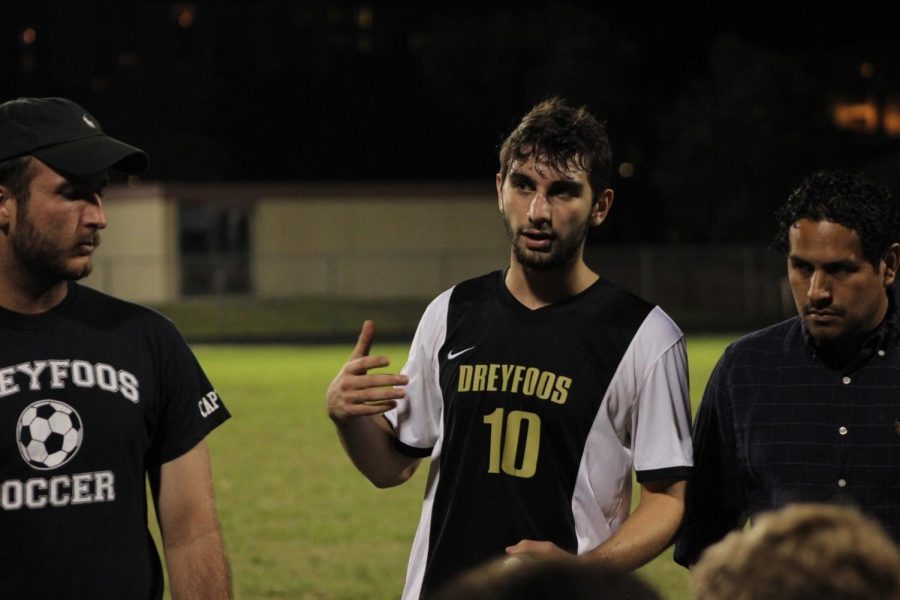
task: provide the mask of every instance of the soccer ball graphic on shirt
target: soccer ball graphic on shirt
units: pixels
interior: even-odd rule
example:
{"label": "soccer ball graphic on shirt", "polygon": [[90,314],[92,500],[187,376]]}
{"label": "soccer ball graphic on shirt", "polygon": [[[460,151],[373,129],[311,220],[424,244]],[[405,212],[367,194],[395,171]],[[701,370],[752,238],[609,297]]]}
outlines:
{"label": "soccer ball graphic on shirt", "polygon": [[34,468],[40,470],[50,470],[61,466],[73,458],[80,447],[83,435],[83,428],[81,419],[77,412],[68,404],[55,400],[40,400],[29,405],[21,414],[18,421],[16,435],[19,449],[23,459]]}

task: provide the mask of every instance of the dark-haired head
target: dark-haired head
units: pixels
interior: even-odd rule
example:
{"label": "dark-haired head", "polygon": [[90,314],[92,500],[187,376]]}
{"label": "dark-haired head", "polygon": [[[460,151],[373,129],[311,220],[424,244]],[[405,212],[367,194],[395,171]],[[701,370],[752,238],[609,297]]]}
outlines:
{"label": "dark-haired head", "polygon": [[876,267],[890,246],[900,239],[900,211],[896,202],[886,188],[873,182],[862,175],[841,171],[819,171],[806,178],[791,194],[785,204],[776,213],[778,229],[774,242],[776,248],[785,253],[789,252],[789,233],[792,226],[802,219],[837,223],[855,231],[860,239],[864,258]]}
{"label": "dark-haired head", "polygon": [[515,164],[524,162],[533,157],[539,162],[544,163],[563,173],[570,171],[574,168],[581,169],[587,172],[594,202],[609,185],[611,164],[611,151],[605,126],[589,113],[586,107],[572,108],[559,98],[551,98],[540,103],[530,110],[502,144],[499,157],[501,181],[505,181],[506,176]]}
{"label": "dark-haired head", "polygon": [[434,600],[455,600],[461,598],[473,600],[659,600],[660,596],[656,590],[633,573],[614,570],[572,557],[563,559],[525,559],[515,563],[508,562],[508,558],[489,562],[464,573],[448,583],[433,596]]}

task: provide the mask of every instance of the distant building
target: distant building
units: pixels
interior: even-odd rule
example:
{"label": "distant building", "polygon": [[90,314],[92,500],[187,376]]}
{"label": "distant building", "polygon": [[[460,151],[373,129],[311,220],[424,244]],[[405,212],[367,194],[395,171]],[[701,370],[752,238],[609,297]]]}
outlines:
{"label": "distant building", "polygon": [[106,207],[109,224],[88,285],[140,302],[161,303],[199,295],[245,295],[252,298],[311,296],[354,298],[430,297],[464,278],[502,267],[508,262],[508,245],[503,232],[492,184],[389,183],[315,184],[210,184],[144,184],[137,187],[113,186],[107,194]]}

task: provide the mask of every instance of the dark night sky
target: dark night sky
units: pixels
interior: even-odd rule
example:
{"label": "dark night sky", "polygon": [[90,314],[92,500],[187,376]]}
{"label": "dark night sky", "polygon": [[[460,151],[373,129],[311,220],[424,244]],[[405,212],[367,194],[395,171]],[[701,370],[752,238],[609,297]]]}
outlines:
{"label": "dark night sky", "polygon": [[[34,2],[5,7],[0,29],[1,97],[60,95],[71,97],[95,114],[108,132],[147,149],[152,158],[150,180],[479,180],[494,174],[498,142],[532,103],[553,94],[587,105],[608,122],[616,160],[634,165],[634,176],[615,181],[620,193],[641,206],[618,226],[649,241],[710,241],[709,227],[681,227],[673,204],[699,202],[692,210],[706,211],[741,235],[748,229],[743,213],[761,197],[781,196],[810,168],[837,166],[862,169],[899,153],[897,137],[836,132],[828,114],[833,101],[875,98],[886,103],[900,95],[900,37],[887,30],[888,15],[816,18],[721,13],[710,9],[688,12],[665,3],[482,3],[476,8],[381,2]],[[727,211],[714,203],[724,193],[734,200]],[[863,78],[860,67],[870,63],[875,73]],[[28,28],[35,29],[32,44],[22,38]]]}

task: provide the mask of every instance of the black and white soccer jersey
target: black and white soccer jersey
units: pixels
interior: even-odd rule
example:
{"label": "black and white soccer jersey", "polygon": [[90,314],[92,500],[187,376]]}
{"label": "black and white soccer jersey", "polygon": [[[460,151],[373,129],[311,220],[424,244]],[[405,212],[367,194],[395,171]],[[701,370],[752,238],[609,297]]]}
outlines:
{"label": "black and white soccer jersey", "polygon": [[594,549],[621,525],[630,512],[632,467],[639,481],[687,478],[691,464],[690,418],[686,360],[682,333],[663,311],[602,279],[576,296],[535,311],[524,307],[507,291],[501,271],[461,283],[436,298],[424,312],[403,371],[409,378],[406,398],[385,415],[393,427],[402,453],[432,458],[422,515],[410,557],[404,599],[428,595],[461,571],[504,553],[505,548],[524,539],[549,540],[567,551],[581,553]]}
{"label": "black and white soccer jersey", "polygon": [[26,316],[0,309],[0,530],[3,538],[0,547],[0,598],[162,598],[163,582],[159,558],[147,527],[146,474],[187,452],[230,416],[173,323],[151,311],[72,283],[63,302],[47,313]]}

